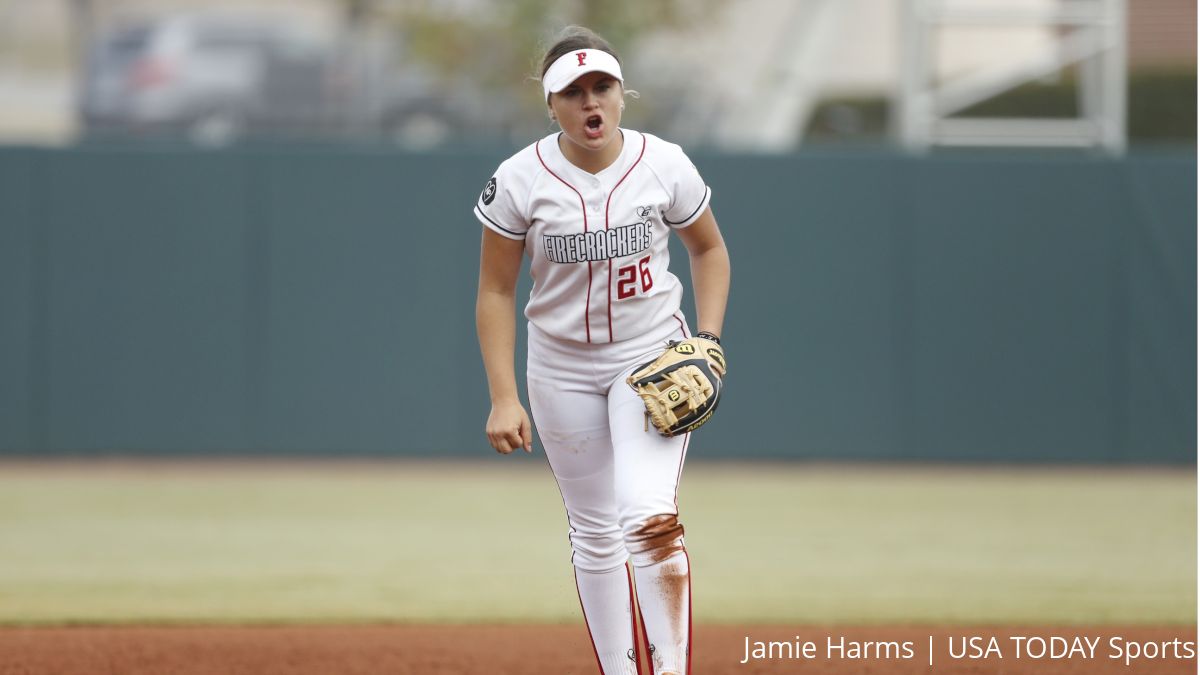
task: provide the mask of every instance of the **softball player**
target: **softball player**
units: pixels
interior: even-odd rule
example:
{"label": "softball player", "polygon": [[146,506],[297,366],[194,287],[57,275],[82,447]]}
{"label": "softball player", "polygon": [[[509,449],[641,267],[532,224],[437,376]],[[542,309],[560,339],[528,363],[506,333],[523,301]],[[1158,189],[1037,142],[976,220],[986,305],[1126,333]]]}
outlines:
{"label": "softball player", "polygon": [[[549,115],[563,129],[528,146],[501,164],[480,195],[474,212],[484,226],[476,322],[493,405],[485,431],[497,452],[532,451],[531,422],[518,398],[513,362],[515,285],[524,254],[530,256],[534,285],[524,313],[529,322],[527,382],[531,409],[567,512],[577,590],[601,674],[636,674],[640,649],[648,649],[655,675],[691,673],[690,565],[678,516],[677,491],[690,436],[663,437],[645,424],[644,405],[625,380],[635,367],[661,354],[667,340],[691,337],[680,308],[682,285],[668,269],[668,236],[677,233],[689,251],[700,335],[719,341],[729,286],[729,258],[709,203],[710,191],[682,149],[659,138],[619,127],[626,94],[620,64],[610,44],[587,29],[570,27],[544,56],[541,80]],[[644,634],[635,635],[634,606],[640,609]]]}

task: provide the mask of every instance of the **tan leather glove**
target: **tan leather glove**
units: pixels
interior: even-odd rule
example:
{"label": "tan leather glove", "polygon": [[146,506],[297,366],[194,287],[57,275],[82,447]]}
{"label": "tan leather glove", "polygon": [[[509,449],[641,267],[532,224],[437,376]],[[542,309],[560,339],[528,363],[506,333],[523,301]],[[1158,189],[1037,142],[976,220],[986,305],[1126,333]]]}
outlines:
{"label": "tan leather glove", "polygon": [[647,418],[662,435],[670,437],[693,431],[708,421],[715,410],[720,397],[726,365],[723,351],[719,344],[706,338],[694,337],[678,342],[671,342],[665,351],[654,360],[638,367],[626,380],[645,402]]}

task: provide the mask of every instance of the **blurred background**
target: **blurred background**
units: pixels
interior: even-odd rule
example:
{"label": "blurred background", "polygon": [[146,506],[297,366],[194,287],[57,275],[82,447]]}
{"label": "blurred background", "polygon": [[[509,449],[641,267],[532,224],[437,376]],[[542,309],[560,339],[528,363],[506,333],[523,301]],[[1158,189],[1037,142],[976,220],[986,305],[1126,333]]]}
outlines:
{"label": "blurred background", "polygon": [[627,63],[630,86],[649,94],[627,112],[627,123],[695,147],[786,153],[810,143],[1005,143],[1122,146],[1124,142],[1187,142],[1195,139],[1196,4],[1187,0],[952,0],[663,0],[598,2],[585,0],[224,0],[0,0],[0,141],[60,145],[100,138],[134,141],[175,138],[208,147],[250,138],[381,143],[412,149],[497,141],[521,145],[545,130],[533,81],[540,52],[564,24],[592,26],[616,45]]}
{"label": "blurred background", "polygon": [[[1196,3],[1185,0],[613,0],[271,1],[0,0],[0,451],[9,454],[305,454],[478,456],[489,403],[472,324],[479,230],[469,212],[478,190],[507,155],[551,131],[534,77],[542,51],[567,23],[591,25],[613,42],[640,97],[629,102],[625,123],[683,144],[715,191],[714,208],[732,251],[735,274],[728,325],[734,389],[701,443],[713,456],[939,460],[1193,463],[1196,442]],[[686,254],[676,247],[675,270],[687,282]]]}

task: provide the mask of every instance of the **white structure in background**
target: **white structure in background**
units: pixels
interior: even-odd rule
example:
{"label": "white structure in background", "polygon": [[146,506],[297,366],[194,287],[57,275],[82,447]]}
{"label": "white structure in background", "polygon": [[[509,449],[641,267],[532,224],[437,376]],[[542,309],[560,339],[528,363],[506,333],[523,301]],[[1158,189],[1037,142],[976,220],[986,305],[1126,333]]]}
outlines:
{"label": "white structure in background", "polygon": [[[882,6],[895,0],[728,0],[716,4],[717,9],[693,28],[679,32],[656,32],[645,37],[634,53],[637,65],[628,71],[652,75],[655,80],[648,88],[656,94],[680,97],[667,134],[680,142],[710,144],[725,149],[770,152],[787,151],[799,144],[806,121],[823,93],[830,56],[849,37],[839,32],[862,4]],[[628,84],[636,89],[639,83],[635,78]]]}
{"label": "white structure in background", "polygon": [[[655,73],[662,83],[687,83],[669,133],[683,143],[704,143],[731,150],[787,152],[797,147],[820,101],[832,98],[891,98],[894,130],[899,141],[914,149],[936,144],[1099,144],[1117,151],[1124,145],[1124,0],[728,0],[695,28],[682,33],[656,33],[638,47],[634,72]],[[1073,62],[1082,64],[1081,120],[951,120],[951,115],[1030,80],[1051,77]]]}
{"label": "white structure in background", "polygon": [[825,65],[840,36],[836,30],[852,5],[842,0],[811,0],[781,3],[769,1],[729,2],[736,11],[728,14],[726,41],[722,43],[709,43],[708,48],[731,53],[699,61],[713,70],[711,83],[717,86],[699,97],[700,109],[686,112],[685,117],[695,115],[690,122],[710,120],[704,139],[719,147],[768,152],[790,149],[799,144],[807,121],[820,98],[827,74]]}
{"label": "white structure in background", "polygon": [[[1064,0],[1052,3],[986,2],[952,2],[945,0],[903,0],[901,76],[893,104],[899,140],[910,150],[920,151],[934,145],[1007,146],[1097,146],[1119,155],[1126,146],[1126,0]],[[1014,53],[1005,63],[939,77],[936,46],[940,31],[965,26],[996,32],[1023,26],[1041,27],[1053,38],[1038,48],[1022,54]],[[1027,82],[1054,75],[1072,65],[1078,65],[1079,115],[1075,118],[955,118],[954,114]]]}

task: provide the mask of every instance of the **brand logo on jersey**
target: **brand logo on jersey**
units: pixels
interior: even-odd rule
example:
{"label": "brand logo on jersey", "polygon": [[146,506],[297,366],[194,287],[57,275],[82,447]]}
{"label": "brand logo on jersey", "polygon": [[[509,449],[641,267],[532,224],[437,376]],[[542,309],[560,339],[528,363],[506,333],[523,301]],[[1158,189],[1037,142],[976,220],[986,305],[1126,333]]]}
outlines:
{"label": "brand logo on jersey", "polygon": [[582,67],[585,65],[586,52],[577,52],[576,54],[578,61],[578,65]]}
{"label": "brand logo on jersey", "polygon": [[649,218],[652,213],[652,206],[636,206],[636,212],[638,217],[644,219]]}
{"label": "brand logo on jersey", "polygon": [[543,235],[543,241],[546,257],[551,262],[568,264],[572,263],[600,261],[634,255],[650,248],[653,239],[652,228],[649,222],[641,222],[632,225],[569,235]]}
{"label": "brand logo on jersey", "polygon": [[494,199],[497,187],[496,178],[492,177],[487,183],[481,195],[481,199],[485,205],[490,205]]}

